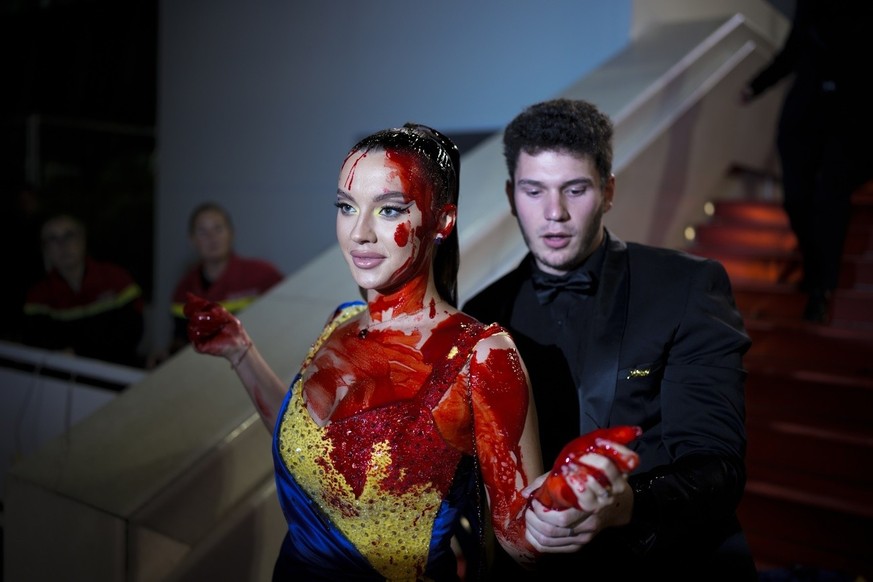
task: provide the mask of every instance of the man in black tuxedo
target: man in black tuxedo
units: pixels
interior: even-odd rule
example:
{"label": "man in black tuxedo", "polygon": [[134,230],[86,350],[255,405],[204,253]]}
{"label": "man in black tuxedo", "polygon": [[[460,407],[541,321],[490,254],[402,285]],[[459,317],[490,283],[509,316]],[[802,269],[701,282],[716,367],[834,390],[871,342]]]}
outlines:
{"label": "man in black tuxedo", "polygon": [[[510,175],[505,190],[530,252],[517,267],[466,302],[463,310],[485,322],[497,321],[513,334],[531,378],[538,415],[544,464],[550,466],[566,442],[593,429],[623,425],[639,425],[644,433],[629,446],[640,454],[640,466],[595,507],[550,512],[534,501],[526,513],[528,537],[544,555],[536,577],[575,571],[585,579],[642,579],[755,581],[758,576],[735,512],[745,486],[744,370],[742,360],[751,343],[735,304],[727,272],[720,263],[673,250],[623,242],[602,223],[613,202],[616,178],[611,174],[613,122],[590,103],[578,100],[556,99],[528,107],[509,124],[504,134],[504,152]],[[493,578],[506,578],[512,566],[496,555]]]}

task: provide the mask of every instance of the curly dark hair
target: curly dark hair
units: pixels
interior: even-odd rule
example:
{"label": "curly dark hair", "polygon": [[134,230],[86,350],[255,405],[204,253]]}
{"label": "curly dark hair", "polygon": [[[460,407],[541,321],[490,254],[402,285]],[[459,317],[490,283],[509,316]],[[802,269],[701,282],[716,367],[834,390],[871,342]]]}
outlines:
{"label": "curly dark hair", "polygon": [[593,160],[602,184],[607,182],[612,172],[612,147],[613,125],[611,119],[587,101],[561,98],[542,102],[527,107],[508,124],[503,135],[504,153],[510,180],[514,180],[517,162],[521,151],[533,156],[543,151],[558,151],[580,156],[588,156]]}

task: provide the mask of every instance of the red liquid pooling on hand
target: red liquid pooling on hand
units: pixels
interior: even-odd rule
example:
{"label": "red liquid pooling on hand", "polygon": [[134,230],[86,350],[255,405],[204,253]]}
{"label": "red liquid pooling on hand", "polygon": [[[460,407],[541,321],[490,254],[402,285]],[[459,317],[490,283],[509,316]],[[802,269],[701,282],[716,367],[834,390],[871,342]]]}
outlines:
{"label": "red liquid pooling on hand", "polygon": [[550,474],[542,485],[530,496],[549,508],[558,510],[573,507],[580,508],[576,494],[567,481],[568,477],[575,482],[583,482],[587,476],[595,477],[601,484],[608,485],[608,480],[601,470],[581,462],[581,457],[590,453],[601,454],[611,459],[622,472],[630,472],[638,466],[639,458],[636,453],[624,454],[613,447],[614,443],[625,445],[641,434],[642,430],[636,426],[620,426],[612,428],[599,429],[578,437],[566,445],[559,455]]}
{"label": "red liquid pooling on hand", "polygon": [[234,343],[241,330],[238,320],[223,307],[217,303],[208,301],[189,292],[183,312],[188,320],[188,337],[198,351],[216,351],[222,347],[226,347]]}

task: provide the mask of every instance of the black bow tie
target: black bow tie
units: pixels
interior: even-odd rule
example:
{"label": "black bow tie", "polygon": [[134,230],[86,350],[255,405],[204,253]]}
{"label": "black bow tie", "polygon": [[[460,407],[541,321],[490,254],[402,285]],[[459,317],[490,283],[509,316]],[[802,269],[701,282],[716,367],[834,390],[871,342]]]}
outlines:
{"label": "black bow tie", "polygon": [[550,275],[537,271],[533,271],[531,275],[532,282],[538,301],[542,304],[546,304],[553,300],[555,296],[559,291],[566,290],[584,295],[592,295],[596,289],[596,282],[591,272],[587,270],[578,270],[566,276],[556,276]]}

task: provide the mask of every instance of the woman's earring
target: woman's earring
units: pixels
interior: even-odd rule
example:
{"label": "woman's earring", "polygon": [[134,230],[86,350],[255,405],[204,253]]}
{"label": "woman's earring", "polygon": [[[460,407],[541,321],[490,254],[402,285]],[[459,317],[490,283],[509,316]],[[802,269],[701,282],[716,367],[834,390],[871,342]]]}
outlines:
{"label": "woman's earring", "polygon": [[439,234],[437,236],[436,234],[434,241],[436,245],[440,245],[443,241],[443,235]]}

